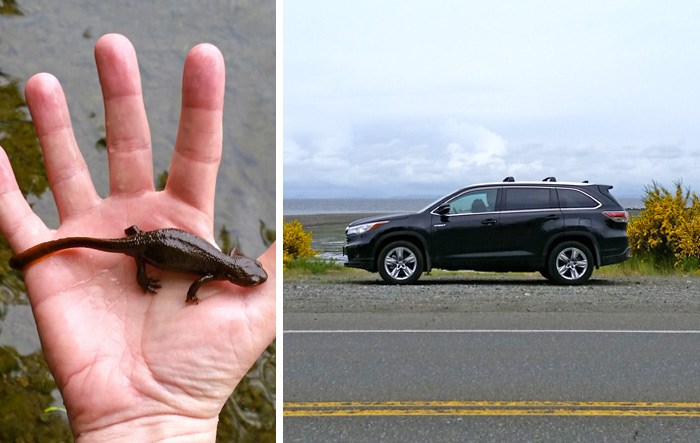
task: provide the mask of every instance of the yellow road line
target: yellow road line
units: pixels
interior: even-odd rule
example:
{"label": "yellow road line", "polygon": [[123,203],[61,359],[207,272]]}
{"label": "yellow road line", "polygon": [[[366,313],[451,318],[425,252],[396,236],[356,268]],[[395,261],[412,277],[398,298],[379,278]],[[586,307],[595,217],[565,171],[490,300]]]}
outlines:
{"label": "yellow road line", "polygon": [[640,402],[544,401],[385,401],[383,402],[285,402],[283,406],[283,415],[288,417],[355,416],[445,416],[449,415],[476,416],[532,416],[539,415],[562,416],[635,416],[700,417],[700,402]]}

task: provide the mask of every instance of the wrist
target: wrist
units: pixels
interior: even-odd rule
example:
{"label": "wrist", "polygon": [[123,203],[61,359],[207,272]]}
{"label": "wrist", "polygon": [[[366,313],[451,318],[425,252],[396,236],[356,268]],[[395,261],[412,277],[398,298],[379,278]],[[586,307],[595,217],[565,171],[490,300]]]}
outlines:
{"label": "wrist", "polygon": [[159,415],[139,417],[126,421],[95,428],[82,430],[78,429],[73,430],[76,442],[133,441],[204,442],[215,442],[218,422],[218,417],[205,419],[173,415],[163,416]]}

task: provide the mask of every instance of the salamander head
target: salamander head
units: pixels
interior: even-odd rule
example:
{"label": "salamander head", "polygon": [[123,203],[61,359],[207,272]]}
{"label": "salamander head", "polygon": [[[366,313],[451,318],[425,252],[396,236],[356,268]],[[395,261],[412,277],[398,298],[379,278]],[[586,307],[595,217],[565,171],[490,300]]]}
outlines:
{"label": "salamander head", "polygon": [[263,268],[259,261],[244,257],[240,257],[237,261],[237,266],[230,268],[225,278],[236,285],[249,287],[258,285],[264,283],[268,277],[266,272]]}

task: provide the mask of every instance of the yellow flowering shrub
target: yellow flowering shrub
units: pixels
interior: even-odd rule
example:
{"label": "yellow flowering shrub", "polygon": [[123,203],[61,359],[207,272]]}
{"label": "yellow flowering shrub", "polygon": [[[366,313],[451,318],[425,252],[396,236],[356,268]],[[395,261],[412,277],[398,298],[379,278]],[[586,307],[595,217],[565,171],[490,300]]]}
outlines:
{"label": "yellow flowering shrub", "polygon": [[318,253],[311,248],[312,240],[312,233],[305,230],[303,226],[297,219],[283,224],[283,263],[285,266],[291,261],[298,258],[303,258],[312,257]]}
{"label": "yellow flowering shrub", "polygon": [[671,260],[677,265],[690,258],[700,259],[700,200],[697,194],[693,193],[688,190],[684,191],[680,182],[677,182],[673,193],[657,183],[645,190],[646,194],[643,200],[645,208],[638,217],[633,218],[630,222],[627,230],[630,241],[630,245],[633,253],[649,254],[656,259],[663,260]]}

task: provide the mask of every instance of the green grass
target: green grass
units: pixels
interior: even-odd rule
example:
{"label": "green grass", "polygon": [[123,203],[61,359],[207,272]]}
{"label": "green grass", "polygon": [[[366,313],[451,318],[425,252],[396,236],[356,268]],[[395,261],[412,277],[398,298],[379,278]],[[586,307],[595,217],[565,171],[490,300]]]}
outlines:
{"label": "green grass", "polygon": [[330,272],[339,272],[345,269],[344,265],[339,264],[333,260],[326,260],[314,258],[299,258],[291,261],[286,265],[284,271],[286,275],[287,273],[294,274],[326,274]]}
{"label": "green grass", "polygon": [[677,264],[669,260],[659,260],[650,256],[636,255],[622,263],[603,267],[597,270],[596,273],[608,276],[628,276],[632,275],[643,276],[662,276],[685,275],[700,275],[700,262],[695,258],[691,258]]}

